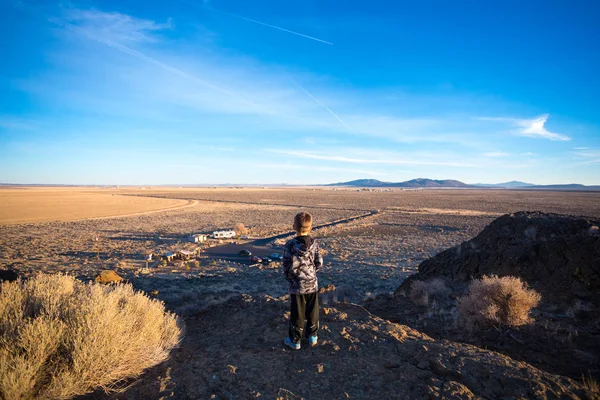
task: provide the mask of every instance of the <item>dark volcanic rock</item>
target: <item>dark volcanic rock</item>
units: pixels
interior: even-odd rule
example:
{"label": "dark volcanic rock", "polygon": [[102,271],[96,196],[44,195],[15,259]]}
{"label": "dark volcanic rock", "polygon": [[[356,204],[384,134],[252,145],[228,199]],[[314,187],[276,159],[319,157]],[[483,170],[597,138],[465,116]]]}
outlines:
{"label": "dark volcanic rock", "polygon": [[17,280],[19,276],[15,271],[11,270],[0,270],[0,282],[6,281],[9,282],[15,281]]}
{"label": "dark volcanic rock", "polygon": [[600,221],[578,218],[569,216],[536,212],[520,212],[500,217],[487,226],[477,237],[445,251],[421,263],[418,273],[405,281],[398,289],[396,293],[406,293],[411,281],[443,276],[455,282],[466,282],[474,278],[492,274],[500,276],[512,275],[521,277],[542,294],[543,298],[563,301],[572,300],[575,296],[596,302],[600,285]]}

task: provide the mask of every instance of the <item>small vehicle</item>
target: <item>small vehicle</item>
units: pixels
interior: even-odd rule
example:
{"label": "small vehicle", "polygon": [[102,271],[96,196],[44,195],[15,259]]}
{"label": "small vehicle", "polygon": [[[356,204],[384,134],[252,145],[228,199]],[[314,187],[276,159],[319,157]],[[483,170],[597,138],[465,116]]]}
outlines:
{"label": "small vehicle", "polygon": [[253,254],[249,251],[250,250],[244,249],[239,252],[239,254],[240,256],[249,257]]}
{"label": "small vehicle", "polygon": [[282,255],[278,253],[273,253],[269,256],[274,260],[280,260],[282,259]]}
{"label": "small vehicle", "polygon": [[268,257],[264,257],[262,260],[262,263],[265,264],[269,264],[274,261],[272,259]]}
{"label": "small vehicle", "polygon": [[250,256],[250,261],[254,263],[261,263],[262,261],[262,259],[260,257],[256,256],[252,256],[251,258]]}
{"label": "small vehicle", "polygon": [[244,235],[240,236],[240,239],[249,239],[249,236],[247,235]]}

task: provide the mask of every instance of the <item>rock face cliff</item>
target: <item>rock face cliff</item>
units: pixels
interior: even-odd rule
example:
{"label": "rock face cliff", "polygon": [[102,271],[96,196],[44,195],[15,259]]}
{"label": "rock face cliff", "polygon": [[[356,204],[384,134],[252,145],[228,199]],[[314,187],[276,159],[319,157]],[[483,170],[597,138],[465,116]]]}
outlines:
{"label": "rock face cliff", "polygon": [[413,280],[424,280],[434,277],[445,277],[454,282],[466,282],[470,279],[492,274],[501,276],[510,275],[519,276],[542,294],[544,299],[560,302],[571,301],[577,298],[591,301],[598,305],[600,284],[600,221],[562,215],[533,212],[521,212],[502,216],[491,223],[477,236],[471,240],[444,251],[422,263],[419,267],[419,272],[408,279],[399,287],[397,293],[405,293]]}

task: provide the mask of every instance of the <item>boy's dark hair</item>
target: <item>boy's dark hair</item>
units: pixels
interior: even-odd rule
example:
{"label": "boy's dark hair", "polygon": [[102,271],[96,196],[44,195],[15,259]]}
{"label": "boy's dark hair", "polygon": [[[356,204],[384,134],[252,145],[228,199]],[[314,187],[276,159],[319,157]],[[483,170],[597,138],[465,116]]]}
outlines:
{"label": "boy's dark hair", "polygon": [[312,227],[312,216],[308,213],[304,212],[300,212],[295,216],[294,221],[294,225],[296,230],[300,235],[304,235],[309,233]]}

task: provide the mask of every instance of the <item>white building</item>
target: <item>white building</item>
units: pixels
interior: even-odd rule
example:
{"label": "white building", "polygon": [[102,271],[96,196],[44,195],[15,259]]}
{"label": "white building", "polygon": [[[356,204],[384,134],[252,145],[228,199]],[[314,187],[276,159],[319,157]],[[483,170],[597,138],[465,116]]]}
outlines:
{"label": "white building", "polygon": [[212,233],[212,237],[216,239],[227,239],[236,237],[236,233],[235,230],[231,230],[215,231]]}
{"label": "white building", "polygon": [[203,234],[192,234],[189,239],[192,243],[203,243],[207,240],[208,236],[209,235]]}

